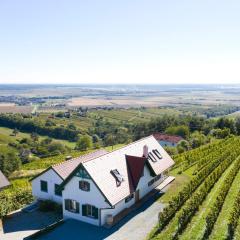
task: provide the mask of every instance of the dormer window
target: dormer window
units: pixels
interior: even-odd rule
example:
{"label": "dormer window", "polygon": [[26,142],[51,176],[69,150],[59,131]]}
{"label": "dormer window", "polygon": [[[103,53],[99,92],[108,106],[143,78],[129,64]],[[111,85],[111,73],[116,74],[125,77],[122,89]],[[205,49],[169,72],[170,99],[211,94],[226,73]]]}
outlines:
{"label": "dormer window", "polygon": [[153,152],[149,152],[148,156],[148,160],[149,159],[153,162],[157,162],[157,160],[153,154],[151,153]]}
{"label": "dormer window", "polygon": [[121,175],[117,169],[113,169],[115,170],[111,170],[110,173],[112,174],[116,181],[117,186],[120,186],[121,184],[124,180],[123,176]]}
{"label": "dormer window", "polygon": [[152,151],[156,156],[157,158],[162,159],[162,155],[160,153],[157,149],[155,149]]}
{"label": "dormer window", "polygon": [[79,181],[79,189],[81,189],[83,191],[90,191],[90,183],[86,181]]}

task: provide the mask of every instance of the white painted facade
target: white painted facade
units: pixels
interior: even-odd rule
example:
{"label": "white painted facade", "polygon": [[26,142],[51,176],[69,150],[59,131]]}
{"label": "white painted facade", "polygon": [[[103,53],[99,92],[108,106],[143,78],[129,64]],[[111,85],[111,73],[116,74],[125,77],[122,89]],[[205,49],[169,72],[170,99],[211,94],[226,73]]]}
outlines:
{"label": "white painted facade", "polygon": [[[51,200],[63,205],[63,215],[64,219],[72,218],[78,220],[86,222],[94,225],[101,226],[105,224],[108,215],[116,216],[119,213],[125,209],[130,207],[135,204],[135,192],[132,199],[125,204],[125,199],[123,199],[113,207],[108,204],[103,195],[92,180],[88,179],[85,179],[75,176],[64,186],[64,190],[62,192],[62,197],[55,195],[55,184],[61,184],[63,180],[51,169],[50,169],[32,181],[32,192],[34,197],[39,200]],[[163,177],[150,186],[148,186],[149,181],[153,179],[147,166],[145,166],[143,175],[140,179],[136,191],[139,190],[139,199],[142,198],[163,181]],[[95,219],[90,217],[82,216],[82,204],[87,204],[92,205],[98,208],[99,214],[99,218]],[[64,200],[69,199],[77,201],[79,204],[79,213],[76,213],[66,210]],[[90,183],[90,190],[89,192],[79,189],[79,181],[83,180]],[[48,192],[41,191],[41,180],[48,182]]]}
{"label": "white painted facade", "polygon": [[[64,219],[72,218],[99,226],[104,225],[109,215],[114,217],[125,209],[130,207],[145,196],[165,179],[163,173],[171,167],[174,163],[171,158],[158,143],[154,137],[151,136],[128,145],[123,148],[90,160],[84,162],[69,171],[69,168],[62,168],[60,172],[64,173],[64,170],[68,170],[69,175],[64,178],[60,173],[60,176],[51,168],[32,180],[32,192],[35,199],[44,200],[48,199],[63,205],[63,215]],[[137,165],[135,173],[135,165],[130,162],[127,156],[138,156],[136,161],[140,161],[144,153],[145,145],[151,154],[158,149],[161,158],[156,156],[154,161],[148,158],[145,159],[141,166]],[[55,194],[55,184],[62,184],[62,197]],[[112,174],[113,169],[120,171],[119,172],[123,177],[120,183]],[[41,191],[41,180],[46,181],[48,186],[47,192]],[[132,190],[135,184],[137,184],[136,190],[133,193],[133,198],[126,202],[125,199],[129,197]],[[157,177],[151,177],[150,168]],[[79,186],[79,181],[85,181],[86,186],[83,183]],[[143,176],[140,175],[143,168]],[[81,190],[80,186],[86,190]],[[87,216],[89,213],[92,217]]]}
{"label": "white painted facade", "polygon": [[177,145],[178,144],[173,142],[161,140],[159,141],[158,141],[161,146],[164,147],[176,147]]}
{"label": "white painted facade", "polygon": [[[125,209],[130,207],[135,204],[135,193],[133,198],[129,202],[125,203],[125,198],[123,199],[113,207],[112,207],[106,202],[104,197],[100,191],[96,186],[92,180],[86,179],[83,180],[90,182],[90,191],[86,192],[79,189],[79,181],[84,179],[79,177],[75,176],[65,185],[62,195],[63,197],[63,213],[64,219],[71,218],[90,223],[96,225],[101,226],[105,224],[108,215],[116,216],[119,213]],[[143,197],[162,182],[163,178],[160,179],[150,186],[148,186],[149,181],[153,179],[147,166],[144,166],[144,175],[140,179],[136,191],[139,190],[139,199],[143,198]],[[82,216],[82,204],[88,204],[93,205],[98,208],[99,212],[99,219],[94,219],[90,217]],[[69,199],[74,200],[78,202],[80,206],[80,213],[75,213],[65,210],[64,199]]]}
{"label": "white painted facade", "polygon": [[[61,184],[63,181],[57,173],[51,169],[49,169],[49,170],[32,180],[32,193],[35,198],[39,200],[49,200],[62,204],[62,197],[57,195],[55,195],[55,184]],[[41,180],[45,181],[47,182],[48,190],[47,192],[41,191]]]}
{"label": "white painted facade", "polygon": [[[64,219],[71,218],[72,218],[92,224],[96,225],[100,225],[99,217],[99,219],[95,219],[90,217],[83,216],[82,213],[82,206],[83,204],[87,204],[92,205],[96,207],[100,210],[102,208],[106,208],[110,207],[108,203],[106,202],[104,197],[93,182],[92,180],[88,179],[83,179],[79,177],[75,176],[64,186],[64,189],[62,193],[63,199],[63,213]],[[77,201],[79,204],[80,213],[74,213],[67,210],[65,210],[65,206],[64,199],[69,199]],[[86,181],[90,183],[90,191],[87,192],[80,189],[79,188],[79,181],[82,180]]]}

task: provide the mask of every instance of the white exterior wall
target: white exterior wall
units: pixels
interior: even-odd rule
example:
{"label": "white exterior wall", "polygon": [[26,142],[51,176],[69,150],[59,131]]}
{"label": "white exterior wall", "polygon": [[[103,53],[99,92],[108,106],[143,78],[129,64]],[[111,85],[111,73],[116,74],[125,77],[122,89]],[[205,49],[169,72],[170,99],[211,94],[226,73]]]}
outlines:
{"label": "white exterior wall", "polygon": [[113,209],[102,209],[101,212],[101,225],[104,225],[106,222],[107,215],[109,215],[109,214],[114,216],[121,212],[122,211],[126,208],[131,207],[135,202],[135,197],[134,199],[135,195],[129,202],[125,203],[125,199],[124,199],[117,204],[115,206]]}
{"label": "white exterior wall", "polygon": [[168,146],[171,147],[176,147],[177,145],[177,143],[173,143],[168,141],[160,141],[162,140],[158,141],[161,146],[164,147]]}
{"label": "white exterior wall", "polygon": [[[144,169],[144,176],[141,177],[138,184],[137,190],[139,190],[139,199],[143,198],[143,197],[157,186],[162,182],[163,178],[161,178],[153,184],[150,186],[148,186],[148,182],[153,178],[150,174],[149,168],[145,166]],[[128,208],[135,204],[135,193],[134,196],[129,202],[125,203],[125,199],[124,199],[114,206],[116,207],[112,209],[102,209],[101,214],[101,222],[103,226],[106,221],[106,218],[108,214],[110,214],[114,216],[116,215],[126,208]]]}
{"label": "white exterior wall", "polygon": [[[31,185],[32,183],[32,193],[35,198],[41,200],[51,200],[60,204],[62,204],[62,197],[60,196],[55,195],[55,184],[61,184],[63,180],[51,169],[50,169],[44,173],[36,178],[32,180]],[[46,181],[47,181],[48,185],[48,192],[45,192],[41,191],[41,180]]]}
{"label": "white exterior wall", "polygon": [[[114,216],[116,215],[125,209],[131,207],[135,202],[135,195],[129,202],[125,203],[125,198],[121,201],[112,208],[110,206],[105,200],[102,194],[93,182],[92,180],[88,179],[83,179],[75,176],[67,183],[62,193],[63,195],[63,213],[64,219],[72,218],[92,224],[97,225],[104,225],[106,222],[106,217],[110,214]],[[158,185],[162,182],[162,178],[150,186],[148,186],[148,182],[153,178],[150,174],[148,167],[144,166],[144,176],[141,177],[138,185],[137,190],[139,190],[139,196],[141,200],[144,196],[148,193]],[[89,204],[94,206],[99,209],[99,219],[95,219],[88,217],[82,215],[82,204]],[[69,199],[77,201],[79,203],[79,207],[80,213],[73,213],[65,209],[64,203],[64,199]],[[90,184],[90,192],[79,190],[79,181],[81,180],[88,181]]]}
{"label": "white exterior wall", "polygon": [[139,193],[140,199],[144,197],[147,194],[161,183],[163,179],[162,176],[158,181],[154,182],[151,186],[148,186],[148,182],[154,178],[154,177],[151,176],[150,173],[149,169],[145,166],[144,169],[144,176],[140,178],[137,189],[138,191],[139,189]]}
{"label": "white exterior wall", "polygon": [[[69,199],[77,201],[79,204],[79,208],[80,212],[78,213],[73,213],[65,209],[64,203],[63,204],[63,213],[64,219],[71,218],[72,218],[86,222],[96,225],[100,225],[100,208],[108,208],[110,207],[101,193],[92,180],[78,177],[74,176],[65,186],[63,192],[63,203],[65,199]],[[98,208],[99,210],[99,219],[95,219],[90,217],[82,216],[82,205],[84,204],[89,204],[94,206]],[[82,180],[86,181],[90,183],[90,191],[82,191],[79,187],[79,181]]]}

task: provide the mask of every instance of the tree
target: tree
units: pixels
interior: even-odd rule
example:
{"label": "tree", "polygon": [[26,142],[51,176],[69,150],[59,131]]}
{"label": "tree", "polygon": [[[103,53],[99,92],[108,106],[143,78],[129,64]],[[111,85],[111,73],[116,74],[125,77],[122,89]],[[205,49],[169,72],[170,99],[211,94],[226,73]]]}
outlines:
{"label": "tree", "polygon": [[17,128],[15,128],[12,133],[15,137],[19,132]]}
{"label": "tree", "polygon": [[225,128],[223,129],[212,129],[214,130],[210,133],[215,137],[221,139],[223,139],[229,136],[230,136],[230,130],[229,128]]}
{"label": "tree", "polygon": [[199,147],[207,142],[207,137],[203,134],[197,131],[195,131],[192,135],[191,133],[190,139],[190,143],[192,148],[196,148]]}
{"label": "tree", "polygon": [[177,154],[178,152],[176,147],[172,147],[168,146],[164,148],[167,153],[172,156]]}
{"label": "tree", "polygon": [[114,143],[115,145],[116,138],[114,134],[110,133],[106,135],[104,139],[105,146],[112,146],[112,150],[113,148]]}
{"label": "tree", "polygon": [[118,143],[124,143],[128,142],[131,138],[128,132],[128,129],[124,127],[119,127],[117,130],[117,134],[116,132]]}
{"label": "tree", "polygon": [[240,135],[240,118],[239,116],[236,120],[235,124],[236,130],[238,135]]}
{"label": "tree", "polygon": [[18,170],[21,164],[20,158],[16,155],[16,153],[12,151],[5,154],[1,154],[0,157],[0,170],[2,170],[2,172],[8,176],[11,173],[16,170]]}
{"label": "tree", "polygon": [[223,129],[227,128],[230,129],[230,133],[232,134],[236,134],[236,127],[233,119],[229,119],[229,118],[224,117],[219,119],[218,120],[216,123],[215,128]]}
{"label": "tree", "polygon": [[166,133],[172,135],[176,135],[180,136],[184,138],[188,138],[188,137],[190,133],[188,126],[184,125],[179,125],[181,126],[176,126],[168,127],[165,132]]}
{"label": "tree", "polygon": [[190,147],[189,142],[185,140],[182,140],[178,143],[177,148],[179,153],[181,153],[190,149]]}
{"label": "tree", "polygon": [[31,139],[35,142],[37,142],[39,138],[38,134],[34,132],[32,132],[31,135]]}
{"label": "tree", "polygon": [[84,136],[81,136],[76,145],[76,149],[79,150],[83,151],[88,149],[92,148],[92,139],[91,137],[87,135],[82,135]]}

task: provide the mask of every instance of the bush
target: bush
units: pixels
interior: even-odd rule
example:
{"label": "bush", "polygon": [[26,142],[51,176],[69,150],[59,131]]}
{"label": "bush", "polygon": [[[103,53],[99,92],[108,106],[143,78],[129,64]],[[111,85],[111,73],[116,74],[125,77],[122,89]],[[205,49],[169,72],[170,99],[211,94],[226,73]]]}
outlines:
{"label": "bush", "polygon": [[76,149],[79,150],[87,150],[91,148],[92,148],[92,138],[90,136],[86,135],[85,135],[81,137],[80,138],[76,145]]}
{"label": "bush", "polygon": [[61,205],[54,202],[50,200],[46,200],[44,201],[40,201],[39,208],[40,211],[47,212],[52,211],[56,211],[58,212],[62,210],[62,209]]}
{"label": "bush", "polygon": [[1,192],[0,195],[0,219],[2,218],[11,212],[16,210],[22,207],[27,204],[31,203],[33,200],[33,198],[30,190],[22,190],[20,191],[16,191],[13,193],[9,193],[5,191]]}

